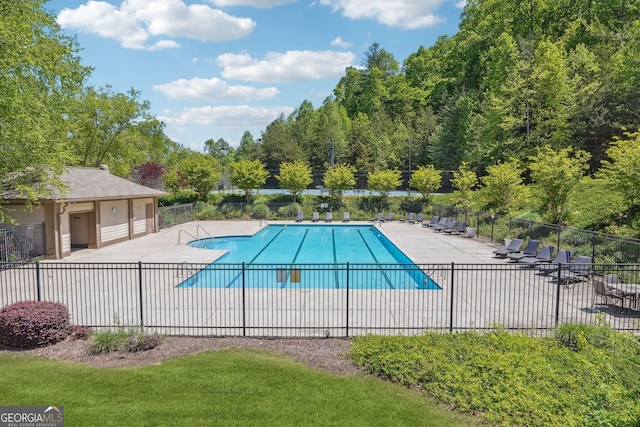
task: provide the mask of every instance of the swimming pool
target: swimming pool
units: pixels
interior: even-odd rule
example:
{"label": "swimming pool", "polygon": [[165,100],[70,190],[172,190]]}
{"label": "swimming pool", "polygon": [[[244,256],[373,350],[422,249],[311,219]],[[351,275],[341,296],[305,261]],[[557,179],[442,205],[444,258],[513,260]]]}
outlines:
{"label": "swimming pool", "polygon": [[[417,266],[376,227],[368,225],[287,224],[283,225],[270,225],[251,236],[232,236],[201,239],[188,243],[193,247],[228,251],[227,253],[183,282],[178,287],[239,287],[248,283],[250,287],[282,287],[343,289],[348,286],[357,289],[441,289],[438,285]],[[231,273],[233,264],[241,264],[242,272]]]}

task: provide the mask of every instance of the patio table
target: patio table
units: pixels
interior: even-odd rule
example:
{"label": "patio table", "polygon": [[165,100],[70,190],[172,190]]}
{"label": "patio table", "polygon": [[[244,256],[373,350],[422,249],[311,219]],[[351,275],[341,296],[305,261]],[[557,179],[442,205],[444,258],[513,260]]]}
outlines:
{"label": "patio table", "polygon": [[623,298],[622,304],[624,309],[624,300],[629,300],[630,304],[628,307],[636,311],[640,310],[639,302],[640,298],[640,284],[626,283],[613,283],[608,286],[618,291]]}

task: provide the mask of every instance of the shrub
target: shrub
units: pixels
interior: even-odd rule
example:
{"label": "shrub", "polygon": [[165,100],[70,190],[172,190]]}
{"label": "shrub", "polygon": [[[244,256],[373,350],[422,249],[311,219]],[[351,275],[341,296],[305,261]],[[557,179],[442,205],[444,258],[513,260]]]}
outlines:
{"label": "shrub", "polygon": [[162,340],[161,336],[157,334],[148,335],[140,334],[136,334],[128,337],[125,342],[124,347],[124,351],[131,352],[136,352],[149,350],[154,348],[161,344]]}
{"label": "shrub", "polygon": [[97,333],[93,335],[93,341],[90,348],[91,354],[101,354],[113,352],[136,352],[148,350],[156,347],[162,342],[162,338],[158,334],[147,335],[138,333],[133,330],[120,329],[113,331],[105,331]]}
{"label": "shrub", "polygon": [[300,205],[297,203],[292,203],[292,204],[285,206],[282,207],[278,209],[278,216],[282,218],[295,218],[297,214],[301,209]]}
{"label": "shrub", "polygon": [[90,352],[93,354],[100,354],[118,351],[124,348],[125,343],[128,337],[136,332],[119,329],[115,331],[104,331],[95,333],[92,337],[92,342],[90,348]]}
{"label": "shrub", "polygon": [[267,219],[269,210],[266,204],[254,204],[252,211],[252,217],[256,219]]}
{"label": "shrub", "polygon": [[83,340],[88,338],[92,333],[92,328],[88,326],[78,325],[71,325],[69,331],[70,329],[70,339],[75,340]]}
{"label": "shrub", "polygon": [[0,311],[0,344],[18,348],[30,348],[46,346],[66,339],[70,332],[69,314],[65,306],[59,303],[36,301],[24,301],[7,306]]}

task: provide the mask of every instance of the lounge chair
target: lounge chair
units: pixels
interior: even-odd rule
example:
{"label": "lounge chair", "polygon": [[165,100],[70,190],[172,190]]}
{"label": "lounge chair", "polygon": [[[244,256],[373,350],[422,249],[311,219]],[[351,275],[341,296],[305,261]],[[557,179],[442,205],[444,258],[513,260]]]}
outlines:
{"label": "lounge chair", "polygon": [[371,218],[369,218],[369,221],[372,222],[381,221],[382,219],[383,214],[381,213],[377,213],[375,217]]}
{"label": "lounge chair", "polygon": [[452,233],[460,234],[465,232],[467,226],[467,222],[461,222],[454,226],[456,227],[443,229],[442,232],[448,234],[454,234]]}
{"label": "lounge chair", "polygon": [[559,250],[555,257],[551,262],[547,264],[539,263],[538,268],[540,274],[547,275],[557,271],[560,265],[566,266],[570,264],[571,252],[566,250]]}
{"label": "lounge chair", "polygon": [[301,222],[303,221],[303,217],[304,215],[302,211],[298,211],[297,214],[296,218],[296,222]]}
{"label": "lounge chair", "polygon": [[430,227],[428,226],[433,225],[437,224],[440,218],[438,215],[433,215],[431,219],[426,223],[422,223],[423,227]]}
{"label": "lounge chair", "polygon": [[504,258],[509,254],[519,252],[522,244],[524,240],[516,238],[511,240],[508,246],[493,251],[495,257],[499,257]]}
{"label": "lounge chair", "polygon": [[422,223],[424,218],[424,214],[422,213],[420,213],[412,220],[408,222],[412,224],[418,223]]}
{"label": "lounge chair", "polygon": [[456,220],[452,219],[450,220],[448,220],[446,224],[442,226],[437,226],[432,228],[436,231],[437,233],[446,229],[455,229],[457,222]]}
{"label": "lounge chair", "polygon": [[540,240],[529,240],[523,252],[517,252],[508,254],[507,257],[510,261],[518,262],[520,259],[528,257],[534,257],[537,255],[538,249],[540,245]]}
{"label": "lounge chair", "polygon": [[591,274],[593,273],[591,266],[593,262],[592,257],[582,256],[577,256],[572,264],[570,264],[568,269],[560,270],[557,279],[560,284],[567,284],[581,281]]}
{"label": "lounge chair", "polygon": [[411,212],[409,212],[406,218],[400,219],[399,222],[409,222],[413,221],[414,217],[415,217],[415,213]]}
{"label": "lounge chair", "polygon": [[384,216],[384,217],[380,219],[380,222],[391,222],[393,219],[393,215],[392,213],[388,213],[388,214]]}
{"label": "lounge chair", "polygon": [[343,220],[341,221],[345,222],[349,222],[350,220],[350,216],[349,212],[343,212]]}
{"label": "lounge chair", "polygon": [[312,217],[312,222],[318,222],[319,220],[319,212],[313,212]]}
{"label": "lounge chair", "polygon": [[425,226],[429,228],[433,228],[445,226],[449,219],[445,217],[440,217],[437,222],[433,224],[429,223],[427,224],[423,224],[423,226]]}
{"label": "lounge chair", "polygon": [[544,245],[540,251],[536,255],[532,257],[525,257],[518,259],[518,262],[526,265],[531,266],[538,264],[538,263],[551,262],[553,255],[554,247],[549,245]]}
{"label": "lounge chair", "polygon": [[608,281],[606,276],[598,274],[594,274],[592,278],[592,284],[594,293],[591,308],[595,307],[596,298],[598,297],[604,300],[605,305],[609,305],[609,300],[620,300],[620,307],[620,312],[624,306],[624,297],[621,292],[617,289],[609,285]]}
{"label": "lounge chair", "polygon": [[327,213],[326,211],[325,222],[332,222],[332,213],[333,212],[329,211]]}

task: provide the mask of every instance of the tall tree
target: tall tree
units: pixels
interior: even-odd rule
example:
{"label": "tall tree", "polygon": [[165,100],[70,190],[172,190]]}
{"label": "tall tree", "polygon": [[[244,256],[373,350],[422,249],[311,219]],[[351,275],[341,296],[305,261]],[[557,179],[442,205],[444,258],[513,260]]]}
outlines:
{"label": "tall tree", "polygon": [[113,173],[120,176],[127,176],[146,156],[146,147],[138,147],[135,143],[134,127],[137,122],[148,119],[149,102],[139,100],[140,93],[132,88],[126,93],[116,93],[111,86],[97,89],[91,86],[86,88],[83,94],[78,99],[69,115],[70,129],[70,146],[75,158],[74,165],[96,167],[102,164],[107,164]]}
{"label": "tall tree", "polygon": [[540,193],[549,218],[554,223],[560,223],[573,190],[584,175],[590,155],[584,151],[567,148],[555,150],[547,145],[537,149],[536,155],[530,157],[529,167],[532,179]]}
{"label": "tall tree", "polygon": [[63,148],[68,128],[65,119],[69,104],[79,91],[90,69],[81,65],[76,40],[64,35],[57,24],[54,16],[45,10],[43,0],[0,1],[0,142],[2,149],[0,160],[0,178],[11,174],[14,185],[30,203],[47,194],[51,184],[63,188],[56,178],[68,162],[68,152]]}

